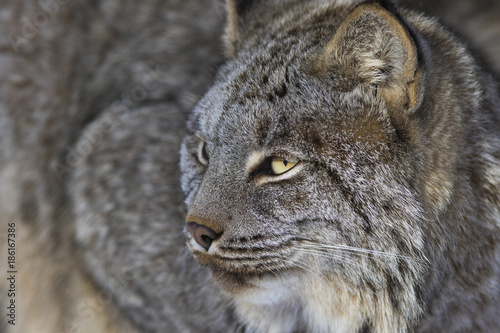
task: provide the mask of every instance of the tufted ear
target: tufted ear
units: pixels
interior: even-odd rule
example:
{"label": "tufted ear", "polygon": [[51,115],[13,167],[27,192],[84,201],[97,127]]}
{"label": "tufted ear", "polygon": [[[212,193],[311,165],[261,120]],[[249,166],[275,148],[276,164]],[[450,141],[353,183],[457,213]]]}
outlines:
{"label": "tufted ear", "polygon": [[241,32],[241,28],[246,15],[250,9],[259,0],[226,0],[226,10],[227,20],[225,34],[226,52],[230,57],[234,57],[237,51],[237,45]]}
{"label": "tufted ear", "polygon": [[352,85],[362,83],[376,86],[377,90],[390,106],[399,108],[412,109],[420,104],[422,96],[422,72],[420,68],[416,43],[402,21],[395,15],[376,2],[366,2],[354,8],[340,25],[333,38],[327,45],[322,54],[318,63],[319,69],[337,75]]}

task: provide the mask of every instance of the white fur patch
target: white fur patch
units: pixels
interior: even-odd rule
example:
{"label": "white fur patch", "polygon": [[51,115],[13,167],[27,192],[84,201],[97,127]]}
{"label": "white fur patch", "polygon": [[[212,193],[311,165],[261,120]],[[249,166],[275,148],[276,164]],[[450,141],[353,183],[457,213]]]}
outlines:
{"label": "white fur patch", "polygon": [[254,151],[248,156],[246,166],[246,170],[247,174],[251,173],[254,169],[258,167],[263,161],[265,157],[265,155],[263,151]]}

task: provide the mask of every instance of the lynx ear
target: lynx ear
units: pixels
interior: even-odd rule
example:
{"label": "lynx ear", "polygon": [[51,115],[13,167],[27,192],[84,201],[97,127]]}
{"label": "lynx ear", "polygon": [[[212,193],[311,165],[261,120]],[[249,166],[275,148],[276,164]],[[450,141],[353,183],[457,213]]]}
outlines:
{"label": "lynx ear", "polygon": [[237,52],[237,44],[240,37],[242,21],[243,21],[249,9],[258,0],[226,0],[226,10],[227,20],[225,34],[226,52],[229,57],[234,57]]}
{"label": "lynx ear", "polygon": [[333,38],[327,45],[321,57],[319,64],[323,70],[336,73],[350,82],[376,85],[378,93],[393,107],[412,109],[419,105],[422,93],[421,89],[422,73],[419,64],[417,49],[415,42],[404,24],[393,14],[374,1],[358,5],[340,25]]}

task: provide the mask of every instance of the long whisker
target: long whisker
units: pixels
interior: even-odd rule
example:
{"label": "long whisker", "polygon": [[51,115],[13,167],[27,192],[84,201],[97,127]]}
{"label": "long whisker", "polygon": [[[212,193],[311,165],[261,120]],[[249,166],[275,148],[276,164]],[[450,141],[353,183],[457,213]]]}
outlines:
{"label": "long whisker", "polygon": [[310,249],[318,251],[327,251],[324,253],[331,253],[331,251],[344,253],[349,253],[353,255],[368,257],[372,256],[375,257],[391,259],[395,258],[398,259],[402,259],[412,263],[420,266],[420,267],[437,271],[435,268],[429,266],[428,263],[429,263],[427,259],[416,258],[404,255],[393,253],[379,251],[360,248],[353,247],[344,245],[333,245],[320,243],[316,241],[306,240],[302,240],[301,247],[304,249]]}
{"label": "long whisker", "polygon": [[[301,252],[315,255],[320,256],[324,258],[330,259],[339,257],[338,258],[343,262],[349,263],[355,266],[360,266],[358,262],[352,259],[347,257],[350,253],[339,252],[335,253],[330,252],[326,252],[315,249],[309,248],[300,248]],[[377,278],[379,276],[375,272],[370,269],[366,267],[363,267],[363,272],[369,273],[373,277]]]}
{"label": "long whisker", "polygon": [[344,245],[330,245],[318,243],[312,243],[316,246],[320,246],[321,248],[328,249],[341,250],[354,252],[356,254],[370,254],[375,256],[390,257],[397,258],[414,261],[425,261],[420,259],[419,259],[399,254],[392,253],[366,249],[353,247]]}
{"label": "long whisker", "polygon": [[428,263],[428,261],[421,259],[399,254],[366,249],[362,248],[353,247],[344,245],[335,245],[325,244],[314,241],[304,240],[302,245],[311,246],[315,248],[319,247],[324,249],[335,250],[341,250],[353,252],[355,254],[369,254],[377,256],[398,258],[423,263]]}

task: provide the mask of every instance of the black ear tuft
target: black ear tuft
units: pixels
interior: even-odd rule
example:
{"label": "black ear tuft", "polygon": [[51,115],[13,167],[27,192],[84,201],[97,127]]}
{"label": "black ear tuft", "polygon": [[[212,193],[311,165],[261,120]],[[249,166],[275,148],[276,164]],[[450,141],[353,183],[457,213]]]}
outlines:
{"label": "black ear tuft", "polygon": [[242,17],[253,4],[255,4],[256,0],[231,0],[228,2],[233,2],[236,10],[239,17]]}
{"label": "black ear tuft", "polygon": [[225,34],[226,50],[227,54],[231,57],[234,57],[237,51],[237,45],[239,37],[241,33],[240,28],[241,30],[242,22],[244,21],[247,14],[251,9],[260,0],[226,0],[226,5],[227,21]]}

